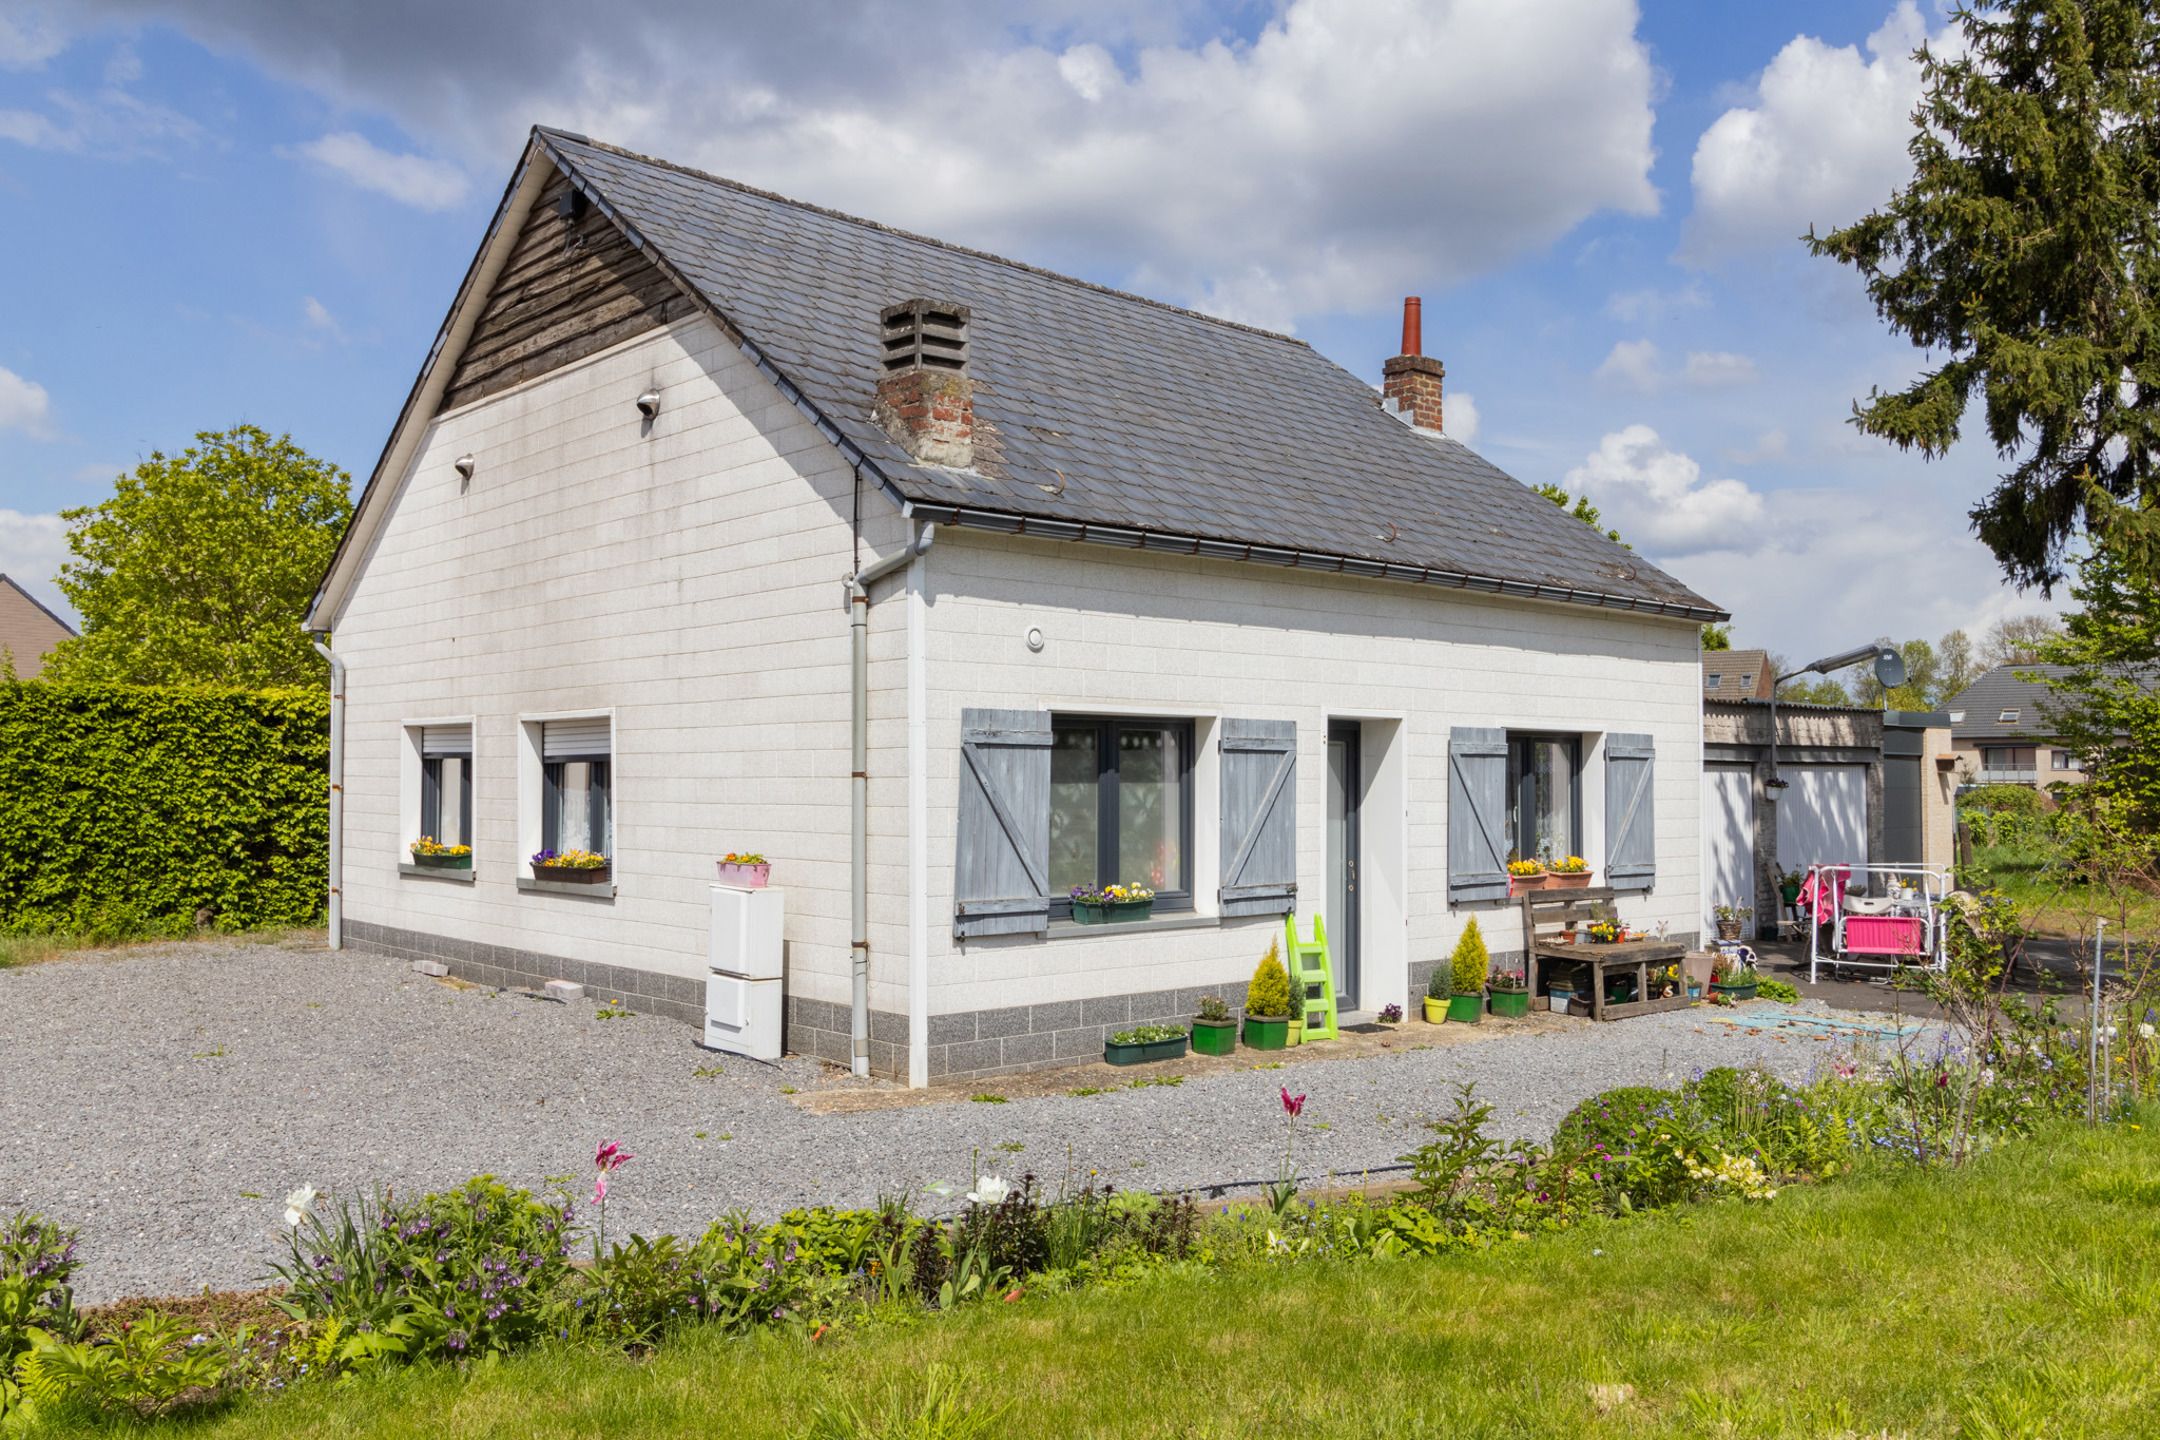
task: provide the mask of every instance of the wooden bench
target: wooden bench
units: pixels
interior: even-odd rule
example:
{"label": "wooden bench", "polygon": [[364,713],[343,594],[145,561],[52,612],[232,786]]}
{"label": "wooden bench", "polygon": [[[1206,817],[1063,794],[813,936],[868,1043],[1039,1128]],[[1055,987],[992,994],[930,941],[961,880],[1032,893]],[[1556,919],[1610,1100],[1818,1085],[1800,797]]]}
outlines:
{"label": "wooden bench", "polygon": [[[1615,892],[1608,887],[1530,890],[1521,894],[1526,958],[1525,984],[1533,996],[1538,993],[1540,968],[1566,965],[1590,972],[1590,1014],[1597,1021],[1689,1007],[1683,980],[1674,996],[1650,999],[1650,970],[1681,963],[1687,948],[1678,942],[1639,940],[1608,944],[1590,942],[1586,928],[1598,920],[1616,920]],[[1613,1003],[1606,998],[1608,976],[1633,973],[1636,999]],[[1562,939],[1572,927],[1577,932],[1574,944]]]}

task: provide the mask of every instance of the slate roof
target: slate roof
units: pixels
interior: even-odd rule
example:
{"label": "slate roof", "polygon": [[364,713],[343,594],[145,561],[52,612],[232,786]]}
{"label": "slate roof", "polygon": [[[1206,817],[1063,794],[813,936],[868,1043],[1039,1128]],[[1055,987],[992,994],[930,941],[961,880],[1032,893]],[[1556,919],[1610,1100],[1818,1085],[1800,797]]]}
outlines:
{"label": "slate roof", "polygon": [[[583,191],[689,288],[923,517],[1043,535],[1336,570],[1703,619],[1724,619],[1718,607],[1543,499],[1456,441],[1415,431],[1379,408],[1374,390],[1297,339],[1245,327],[860,220],[559,132],[540,128],[534,138]],[[873,419],[881,308],[917,296],[968,305],[978,463],[967,471],[916,466]]]}
{"label": "slate roof", "polygon": [[1709,700],[1736,700],[1767,699],[1769,694],[1770,668],[1767,652],[1758,648],[1704,653],[1701,660],[1704,676],[1704,695]]}

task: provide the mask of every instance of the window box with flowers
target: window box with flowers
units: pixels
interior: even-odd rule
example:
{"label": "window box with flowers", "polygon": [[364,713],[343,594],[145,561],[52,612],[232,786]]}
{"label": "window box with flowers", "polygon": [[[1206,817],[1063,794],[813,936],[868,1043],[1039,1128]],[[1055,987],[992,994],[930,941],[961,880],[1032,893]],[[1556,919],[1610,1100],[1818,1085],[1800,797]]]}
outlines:
{"label": "window box with flowers", "polygon": [[1523,975],[1512,971],[1494,971],[1488,980],[1488,1008],[1493,1015],[1508,1018],[1525,1018],[1529,1012],[1529,997]]}
{"label": "window box with flowers", "polygon": [[1580,856],[1570,855],[1553,862],[1548,868],[1546,887],[1554,889],[1578,889],[1588,887],[1594,874],[1593,867]]}
{"label": "window box with flowers", "polygon": [[1177,1026],[1159,1025],[1146,1025],[1114,1034],[1106,1038],[1104,1059],[1114,1066],[1125,1066],[1181,1058],[1187,1053],[1187,1032]]}
{"label": "window box with flowers", "polygon": [[1538,859],[1512,859],[1507,862],[1507,868],[1513,893],[1519,894],[1544,889],[1549,881],[1545,865]]}
{"label": "window box with flowers", "polygon": [[610,878],[610,865],[608,857],[588,850],[575,849],[560,851],[543,849],[529,857],[535,878],[560,882],[594,884],[605,882]]}
{"label": "window box with flowers", "polygon": [[472,865],[472,848],[466,844],[445,844],[430,836],[424,835],[411,843],[410,850],[413,865],[421,868],[447,870],[470,870]]}
{"label": "window box with flowers", "polygon": [[717,862],[718,879],[722,884],[747,889],[767,888],[771,866],[762,854],[753,852],[730,852]]}
{"label": "window box with flowers", "polygon": [[1150,918],[1156,892],[1136,882],[1098,887],[1079,885],[1069,891],[1074,924],[1098,925],[1137,922]]}

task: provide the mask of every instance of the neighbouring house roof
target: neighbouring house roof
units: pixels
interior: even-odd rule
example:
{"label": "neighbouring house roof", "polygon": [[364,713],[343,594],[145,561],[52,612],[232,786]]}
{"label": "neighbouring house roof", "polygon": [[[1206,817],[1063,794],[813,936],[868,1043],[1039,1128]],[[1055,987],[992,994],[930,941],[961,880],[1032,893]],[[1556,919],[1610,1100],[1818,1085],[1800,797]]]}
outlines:
{"label": "neighbouring house roof", "polygon": [[1758,649],[1704,652],[1702,659],[1705,698],[1712,700],[1769,699],[1774,679],[1767,651]]}
{"label": "neighbouring house roof", "polygon": [[[525,175],[543,155],[698,301],[853,463],[921,518],[1016,533],[1279,564],[1702,620],[1726,618],[1718,607],[1514,480],[1457,441],[1415,430],[1381,410],[1375,390],[1300,342],[823,209],[542,127],[490,231],[490,246],[515,229],[515,205],[531,203]],[[874,418],[883,308],[918,296],[967,305],[977,463],[963,471],[915,464]],[[402,447],[394,434],[354,520],[362,552],[373,531],[367,513]],[[351,573],[342,546],[310,621],[325,629]],[[429,360],[430,372],[455,364],[456,308]],[[425,425],[430,373],[424,372],[399,426]],[[462,309],[486,286],[486,246],[459,296]]]}
{"label": "neighbouring house roof", "polygon": [[2043,665],[2005,665],[1989,670],[1965,690],[1943,704],[1943,709],[1950,713],[1953,741],[1974,741],[2046,738],[2049,732],[2041,707],[2053,694],[2045,680],[2069,674],[2070,667]]}
{"label": "neighbouring house roof", "polygon": [[17,678],[34,679],[42,670],[44,657],[62,641],[76,635],[76,630],[5,573],[0,573],[0,650],[11,655]]}

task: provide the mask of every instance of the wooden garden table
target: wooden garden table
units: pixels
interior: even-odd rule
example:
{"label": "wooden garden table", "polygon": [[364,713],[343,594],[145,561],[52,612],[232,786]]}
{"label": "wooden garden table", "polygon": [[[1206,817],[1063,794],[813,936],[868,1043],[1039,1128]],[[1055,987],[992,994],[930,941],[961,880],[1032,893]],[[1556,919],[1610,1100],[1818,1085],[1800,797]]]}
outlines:
{"label": "wooden garden table", "polygon": [[[1568,890],[1541,890],[1522,893],[1527,958],[1525,980],[1530,994],[1537,995],[1540,966],[1561,963],[1589,968],[1592,978],[1590,998],[1591,1018],[1600,1021],[1684,1008],[1693,1003],[1685,993],[1684,976],[1673,996],[1650,999],[1648,977],[1651,969],[1680,965],[1688,950],[1681,942],[1644,939],[1605,944],[1588,940],[1586,927],[1597,920],[1614,918],[1613,891],[1607,887]],[[1634,973],[1637,999],[1626,1002],[1606,1001],[1606,979],[1612,972]],[[1557,938],[1572,923],[1579,933],[1575,944],[1563,943]]]}

